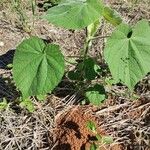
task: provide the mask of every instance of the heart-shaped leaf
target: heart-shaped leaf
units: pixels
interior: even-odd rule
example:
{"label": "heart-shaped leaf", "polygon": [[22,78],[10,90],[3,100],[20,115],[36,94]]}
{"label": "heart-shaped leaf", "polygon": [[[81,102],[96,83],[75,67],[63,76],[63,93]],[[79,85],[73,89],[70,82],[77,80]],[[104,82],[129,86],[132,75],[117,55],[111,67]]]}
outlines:
{"label": "heart-shaped leaf", "polygon": [[58,45],[44,43],[43,40],[40,39],[36,37],[32,37],[29,39],[27,39],[22,42],[17,48],[15,54],[13,64],[13,77],[15,81],[17,86],[20,90],[25,98],[30,96],[43,95],[44,95],[48,92],[52,91],[57,85],[60,81],[64,73],[64,60],[63,56],[60,51]]}
{"label": "heart-shaped leaf", "polygon": [[66,1],[62,1],[58,6],[53,7],[48,10],[46,15],[43,18],[47,19],[49,22],[61,27],[63,27],[69,29],[80,29],[86,27],[94,22],[99,19],[103,11],[103,5],[101,1],[99,0],[64,0]]}
{"label": "heart-shaped leaf", "polygon": [[132,28],[127,25],[123,24],[117,27],[117,29],[108,40],[104,52],[105,59],[108,64],[113,77],[116,83],[120,82],[124,84],[130,88],[132,90],[137,82],[141,80],[149,71],[150,73],[150,27],[148,21],[144,20],[140,21]]}
{"label": "heart-shaped leaf", "polygon": [[85,95],[87,99],[91,104],[96,105],[100,105],[105,99],[106,98],[105,91],[104,87],[100,85],[97,84],[92,87],[89,87],[86,92]]}

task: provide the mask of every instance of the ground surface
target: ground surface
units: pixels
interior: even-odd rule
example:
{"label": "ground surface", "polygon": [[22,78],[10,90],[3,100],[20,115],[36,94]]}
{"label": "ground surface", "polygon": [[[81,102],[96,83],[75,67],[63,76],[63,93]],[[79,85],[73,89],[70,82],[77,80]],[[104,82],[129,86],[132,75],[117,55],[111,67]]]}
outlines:
{"label": "ground surface", "polygon": [[[23,30],[20,25],[21,24],[17,14],[13,10],[9,0],[2,0],[4,3],[0,2],[0,99],[6,97],[10,102],[10,107],[4,111],[0,111],[0,150],[48,150],[52,149],[59,150],[63,149],[66,150],[76,150],[88,148],[91,142],[90,139],[93,135],[86,127],[86,122],[89,120],[96,122],[98,133],[102,135],[109,135],[113,137],[114,141],[110,146],[102,145],[100,149],[104,150],[150,150],[150,76],[146,76],[137,86],[134,92],[140,96],[134,102],[129,95],[125,93],[126,88],[122,87],[114,86],[108,98],[102,106],[98,107],[90,105],[83,106],[79,105],[81,98],[77,91],[71,91],[71,86],[69,83],[57,88],[55,93],[48,96],[46,101],[40,103],[33,99],[36,108],[35,112],[31,113],[19,107],[12,105],[14,101],[18,97],[18,93],[15,89],[14,85],[10,82],[11,76],[11,70],[6,66],[12,62],[15,47],[24,39],[32,35],[36,35],[42,38],[58,44],[60,45],[65,56],[77,56],[83,45],[85,34],[85,30],[77,31],[71,31],[53,26],[42,20],[36,19],[34,27],[31,33],[28,33]],[[135,4],[131,3],[131,1],[123,1],[107,0],[106,3],[110,5],[118,11],[123,17],[126,22],[133,24],[142,18],[146,18],[150,20],[150,0],[142,0]],[[98,39],[94,41],[91,53],[93,57],[97,56],[101,57],[104,44],[104,39]],[[102,26],[97,34],[103,36],[109,35],[113,29],[113,28],[104,22]],[[31,15],[31,10],[25,0],[24,3],[24,8],[27,8],[27,15]],[[39,15],[44,12],[41,10],[37,9]],[[29,25],[33,23],[29,18]]]}

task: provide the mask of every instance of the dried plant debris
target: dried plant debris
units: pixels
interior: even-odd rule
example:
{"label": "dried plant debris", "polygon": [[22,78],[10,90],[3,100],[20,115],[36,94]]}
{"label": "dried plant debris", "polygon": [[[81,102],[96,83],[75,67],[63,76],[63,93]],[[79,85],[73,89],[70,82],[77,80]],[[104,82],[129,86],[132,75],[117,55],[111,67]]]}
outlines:
{"label": "dried plant debris", "polygon": [[51,138],[53,137],[52,132],[51,132],[54,125],[54,116],[55,112],[54,111],[51,107],[47,106],[43,107],[37,111],[32,114],[30,114],[23,112],[21,114],[17,114],[15,113],[11,110],[7,110],[3,112],[1,112],[0,119],[0,149],[3,150],[21,150],[25,149],[29,150],[44,149],[50,149],[51,146],[52,148],[52,142]]}
{"label": "dried plant debris", "polygon": [[[24,38],[29,37],[29,35],[17,27],[15,23],[16,15],[13,19],[11,13],[6,13],[8,7],[0,7],[0,17],[3,16],[0,20],[0,98],[0,103],[5,97],[10,104],[4,110],[0,111],[0,150],[61,150],[62,148],[68,150],[76,150],[83,149],[87,146],[89,149],[89,137],[93,136],[91,132],[86,127],[86,122],[90,119],[96,123],[99,134],[113,136],[113,143],[109,145],[105,145],[100,149],[105,150],[150,150],[150,75],[148,74],[135,88],[135,92],[140,96],[139,100],[134,101],[130,101],[130,96],[125,96],[126,92],[126,88],[117,85],[112,88],[113,92],[115,92],[115,96],[109,97],[104,104],[98,107],[95,107],[91,105],[85,106],[77,106],[82,99],[78,92],[75,92],[70,83],[66,83],[64,79],[59,87],[55,90],[54,95],[50,95],[45,102],[41,102],[33,101],[35,105],[35,110],[32,114],[16,105],[14,109],[11,104],[14,103],[15,99],[19,97],[19,93],[11,79],[12,79],[12,73],[10,65],[12,63],[14,51],[9,49],[14,49],[19,42]],[[85,35],[85,30],[78,31],[62,29],[48,24],[42,20],[36,20],[31,34],[36,35],[47,41],[61,45],[62,51],[67,59],[70,55],[79,58],[79,52],[83,47]],[[113,0],[106,0],[107,4],[119,12],[123,17],[124,21],[133,24],[143,18],[150,20],[150,4],[148,0],[134,2],[134,0],[119,1]],[[103,62],[102,58],[103,54],[102,48],[103,49],[105,40],[99,37],[93,40],[93,44],[90,53],[91,57],[98,57]],[[104,21],[103,21],[100,28],[96,34],[104,36],[109,36],[114,29]],[[45,1],[41,0],[42,6]]]}

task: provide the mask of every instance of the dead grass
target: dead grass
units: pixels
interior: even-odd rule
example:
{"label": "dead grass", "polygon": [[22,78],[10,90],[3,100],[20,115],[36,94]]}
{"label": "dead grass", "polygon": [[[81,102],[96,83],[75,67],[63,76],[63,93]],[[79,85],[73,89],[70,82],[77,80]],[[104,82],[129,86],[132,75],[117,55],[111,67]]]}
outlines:
{"label": "dead grass", "polygon": [[25,111],[23,111],[20,113],[13,112],[13,110],[9,109],[5,111],[1,112],[0,121],[1,122],[0,129],[1,136],[0,137],[0,149],[3,150],[20,150],[24,149],[29,150],[44,149],[42,150],[50,149],[51,146],[52,148],[52,130],[54,126],[54,122],[56,110],[50,105],[45,105],[39,104],[42,106],[38,106],[38,110],[31,114]]}

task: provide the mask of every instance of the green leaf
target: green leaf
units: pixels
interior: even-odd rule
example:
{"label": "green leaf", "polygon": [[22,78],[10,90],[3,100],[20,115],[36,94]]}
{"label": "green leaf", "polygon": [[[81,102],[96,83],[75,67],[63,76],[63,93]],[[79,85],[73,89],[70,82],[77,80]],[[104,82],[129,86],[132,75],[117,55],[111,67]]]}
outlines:
{"label": "green leaf", "polygon": [[96,77],[98,72],[96,71],[101,69],[100,68],[96,63],[95,60],[91,58],[87,58],[84,63],[84,78],[88,80],[94,80]]}
{"label": "green leaf", "polygon": [[81,74],[77,71],[79,70],[72,70],[74,71],[69,71],[67,75],[70,80],[80,80],[80,78]]}
{"label": "green leaf", "polygon": [[36,1],[35,0],[31,0],[32,12],[33,15],[35,15],[36,7]]}
{"label": "green leaf", "polygon": [[90,146],[90,150],[98,150],[98,146],[94,143],[93,142]]}
{"label": "green leaf", "polygon": [[114,10],[109,7],[106,6],[104,9],[103,15],[106,20],[110,23],[115,26],[120,25],[122,23],[122,19],[120,15]]}
{"label": "green leaf", "polygon": [[92,121],[88,121],[87,124],[87,128],[93,132],[94,133],[96,133],[96,126],[94,122]]}
{"label": "green leaf", "polygon": [[43,95],[53,90],[61,80],[62,77],[64,73],[64,58],[59,49],[58,45],[44,43],[42,40],[36,37],[32,37],[29,39],[27,39],[22,42],[17,48],[15,54],[13,64],[13,77],[17,86],[20,90],[22,93],[24,98],[26,98],[30,96]]}
{"label": "green leaf", "polygon": [[38,95],[36,96],[39,101],[43,101],[46,100],[47,95]]}
{"label": "green leaf", "polygon": [[30,113],[31,111],[31,113],[35,111],[34,105],[30,98],[25,99],[21,100],[21,101],[20,105],[19,103],[20,107],[26,108]]}
{"label": "green leaf", "polygon": [[13,67],[13,63],[12,65],[11,63],[7,65],[8,70],[9,69],[12,69]]}
{"label": "green leaf", "polygon": [[88,39],[92,38],[96,33],[100,25],[100,21],[98,20],[95,21],[95,22],[89,25],[88,25],[87,29],[88,35]]}
{"label": "green leaf", "polygon": [[106,44],[106,46],[104,50],[104,54],[106,62],[107,62],[113,77],[116,83],[120,82],[124,84],[130,88],[132,91],[137,82],[139,82],[149,71],[150,73],[150,27],[148,21],[144,20],[143,20],[141,21],[140,21],[132,28],[127,25],[123,24],[117,27],[117,29],[108,40]]}
{"label": "green leaf", "polygon": [[111,77],[106,77],[105,79],[105,83],[109,85],[109,86],[113,86],[111,85],[115,84],[114,78],[113,80]]}
{"label": "green leaf", "polygon": [[0,101],[0,110],[3,110],[7,108],[8,106],[8,105],[7,101],[4,97],[1,103]]}
{"label": "green leaf", "polygon": [[68,78],[72,80],[81,80],[82,77],[87,80],[94,80],[99,73],[100,67],[99,67],[94,59],[89,57],[90,58],[85,59],[84,63],[83,61],[82,61],[77,64],[74,70],[68,72]]}
{"label": "green leaf", "polygon": [[109,144],[113,143],[113,138],[110,136],[102,136],[101,142],[105,144]]}
{"label": "green leaf", "polygon": [[100,85],[97,84],[93,87],[88,88],[85,94],[86,97],[88,101],[94,105],[100,105],[105,99],[106,98],[105,91],[104,87]]}
{"label": "green leaf", "polygon": [[98,141],[101,141],[102,140],[102,136],[98,134],[97,133],[96,137]]}
{"label": "green leaf", "polygon": [[70,71],[69,71],[67,75],[70,80],[83,80],[82,76],[81,75],[81,74],[83,70],[83,62],[81,61],[82,62],[78,61],[80,62],[76,61],[76,65],[74,69]]}
{"label": "green leaf", "polygon": [[66,0],[62,2],[57,6],[53,7],[48,10],[47,13],[43,18],[47,19],[49,22],[61,27],[63,27],[69,29],[81,29],[85,27],[86,27],[94,22],[99,19],[102,14],[103,10],[103,5],[101,1],[99,0]]}
{"label": "green leaf", "polygon": [[86,43],[87,42],[89,47],[93,46],[92,45],[92,40],[91,40],[95,35],[98,30],[98,29],[100,25],[100,20],[96,20],[95,22],[87,26],[87,36],[86,41],[87,39]]}

